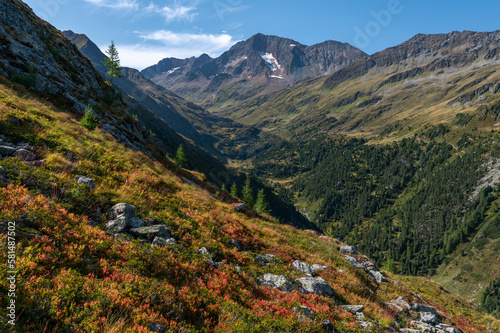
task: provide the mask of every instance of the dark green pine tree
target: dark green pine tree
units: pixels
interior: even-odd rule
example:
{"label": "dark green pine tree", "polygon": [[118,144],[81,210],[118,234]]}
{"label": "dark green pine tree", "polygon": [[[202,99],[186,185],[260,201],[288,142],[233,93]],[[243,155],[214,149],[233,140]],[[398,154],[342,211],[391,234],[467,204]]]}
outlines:
{"label": "dark green pine tree", "polygon": [[175,159],[174,159],[177,165],[182,168],[187,168],[188,166],[188,162],[187,157],[185,153],[182,145],[180,145],[176,153]]}
{"label": "dark green pine tree", "polygon": [[251,186],[250,180],[251,179],[247,177],[245,184],[242,190],[242,199],[246,204],[246,205],[250,207],[254,207],[255,203],[254,195],[253,194],[253,190]]}
{"label": "dark green pine tree", "polygon": [[233,183],[231,187],[230,194],[235,197],[239,197],[239,193],[237,184],[235,183]]}
{"label": "dark green pine tree", "polygon": [[255,210],[260,213],[269,213],[269,204],[266,199],[265,192],[264,194],[264,189],[260,189],[258,192],[256,201],[255,206]]}
{"label": "dark green pine tree", "polygon": [[106,73],[110,76],[111,80],[111,81],[115,78],[121,77],[124,75],[121,73],[123,69],[124,68],[120,67],[120,61],[118,52],[113,41],[111,41],[111,43],[108,47],[108,48],[105,52],[107,56],[107,58],[103,61],[104,65],[109,69]]}
{"label": "dark green pine tree", "polygon": [[225,183],[223,183],[221,189],[221,191],[226,192],[227,192],[227,188]]}

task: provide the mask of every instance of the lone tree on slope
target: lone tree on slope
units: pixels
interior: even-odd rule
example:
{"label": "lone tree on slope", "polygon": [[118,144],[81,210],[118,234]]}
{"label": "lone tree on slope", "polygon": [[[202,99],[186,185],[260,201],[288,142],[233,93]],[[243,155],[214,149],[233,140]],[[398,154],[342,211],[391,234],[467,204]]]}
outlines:
{"label": "lone tree on slope", "polygon": [[120,72],[124,69],[120,66],[120,61],[119,57],[118,52],[113,41],[111,41],[111,43],[105,53],[106,53],[107,57],[104,61],[104,65],[109,69],[106,73],[110,76],[111,80],[111,81],[115,78],[121,77],[124,75]]}

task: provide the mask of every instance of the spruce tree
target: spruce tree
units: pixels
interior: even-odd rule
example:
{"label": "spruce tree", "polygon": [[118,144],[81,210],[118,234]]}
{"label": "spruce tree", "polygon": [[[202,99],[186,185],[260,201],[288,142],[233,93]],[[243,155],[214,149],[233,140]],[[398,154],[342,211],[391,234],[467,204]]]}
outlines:
{"label": "spruce tree", "polygon": [[233,183],[231,187],[230,194],[234,197],[239,197],[238,192],[238,187],[236,183]]}
{"label": "spruce tree", "polygon": [[119,57],[118,52],[113,41],[111,41],[111,43],[105,53],[106,53],[107,57],[104,61],[104,65],[109,69],[106,73],[110,76],[111,80],[111,81],[115,78],[121,77],[124,75],[120,72],[124,69],[120,66],[120,61]]}
{"label": "spruce tree", "polygon": [[227,192],[227,188],[225,183],[223,183],[221,189],[221,191],[226,192]]}
{"label": "spruce tree", "polygon": [[176,153],[175,159],[174,159],[177,165],[182,168],[187,168],[188,166],[188,162],[187,157],[185,153],[182,145],[180,145]]}
{"label": "spruce tree", "polygon": [[246,204],[246,205],[250,207],[254,207],[255,203],[254,195],[253,194],[253,190],[250,183],[250,179],[247,177],[245,184],[242,190],[242,199]]}
{"label": "spruce tree", "polygon": [[264,194],[264,189],[260,189],[258,192],[256,201],[255,206],[255,210],[260,213],[269,213],[269,204],[266,199],[265,192]]}

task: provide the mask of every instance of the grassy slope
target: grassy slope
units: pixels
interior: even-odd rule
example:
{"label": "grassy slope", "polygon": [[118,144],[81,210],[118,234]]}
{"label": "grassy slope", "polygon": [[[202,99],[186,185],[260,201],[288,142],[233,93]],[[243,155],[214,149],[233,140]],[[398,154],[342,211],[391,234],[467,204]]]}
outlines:
{"label": "grassy slope", "polygon": [[[335,290],[335,298],[349,304],[365,304],[365,314],[385,325],[391,324],[395,314],[382,303],[401,295],[411,301],[419,299],[411,290],[421,293],[426,302],[437,306],[449,323],[467,332],[486,332],[486,325],[492,324],[494,329],[500,329],[500,323],[478,312],[462,300],[419,278],[406,279],[411,288],[392,282],[377,287],[367,275],[352,268],[340,257],[336,240],[273,223],[270,217],[238,213],[212,193],[187,185],[174,173],[179,171],[167,161],[162,164],[150,160],[142,154],[128,149],[100,130],[90,132],[78,125],[76,117],[23,92],[19,93],[1,84],[0,105],[0,128],[10,142],[27,141],[37,148],[37,155],[48,159],[44,167],[33,169],[13,158],[0,161],[3,178],[0,191],[2,243],[6,242],[5,221],[16,221],[18,286],[17,303],[18,322],[17,331],[56,332],[68,331],[145,332],[151,323],[158,323],[173,331],[304,331],[320,331],[321,319],[328,319],[343,330],[357,330],[353,316],[342,312],[329,298],[295,293],[286,293],[256,286],[255,279],[266,272],[284,274],[292,279],[302,276],[289,265],[295,259],[327,265],[329,269],[321,274]],[[101,229],[88,226],[87,222],[97,211],[106,212],[107,208],[118,202],[126,202],[137,206],[137,215],[142,218],[154,218],[157,222],[171,227],[179,245],[173,249],[154,248],[135,242],[128,243],[106,235]],[[300,322],[290,309],[301,304],[311,307],[318,315],[312,324]],[[225,264],[219,269],[211,268],[196,250],[205,245]],[[265,268],[251,259],[257,253],[273,253],[281,258],[279,263]],[[98,186],[93,193],[77,185],[74,178],[79,173],[93,178]],[[1,318],[6,318],[7,282],[3,278],[0,283]],[[249,252],[237,252],[230,244],[231,237],[240,242]],[[0,257],[2,276],[6,274],[7,251],[1,251]],[[7,119],[13,116],[20,118],[22,126],[12,126]],[[404,321],[404,315],[398,315],[397,320]],[[237,264],[242,267],[241,273],[235,269]]]}
{"label": "grassy slope", "polygon": [[[426,71],[414,77],[394,82],[390,80],[396,70],[391,67],[384,69],[382,73],[369,73],[359,78],[347,80],[330,89],[325,88],[324,83],[329,77],[311,81],[298,87],[289,88],[267,96],[251,99],[236,106],[216,109],[212,111],[247,125],[253,125],[286,138],[313,133],[344,134],[350,136],[373,138],[382,133],[391,140],[409,136],[428,124],[446,123],[454,118],[457,113],[474,113],[479,105],[498,98],[498,94],[492,95],[487,93],[472,99],[469,103],[454,103],[455,99],[460,99],[469,94],[474,95],[475,90],[485,85],[497,82],[500,78],[499,65],[490,65],[482,67],[445,72]],[[492,120],[487,126],[490,130],[496,121]]]}

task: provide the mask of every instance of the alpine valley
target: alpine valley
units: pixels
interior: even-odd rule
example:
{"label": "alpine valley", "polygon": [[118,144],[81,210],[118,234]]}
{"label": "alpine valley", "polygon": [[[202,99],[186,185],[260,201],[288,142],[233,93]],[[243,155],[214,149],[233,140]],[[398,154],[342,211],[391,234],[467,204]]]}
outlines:
{"label": "alpine valley", "polygon": [[60,31],[39,17],[21,0],[0,0],[0,237],[3,250],[0,254],[0,324],[2,332],[372,332],[491,333],[500,331],[500,31],[417,35],[401,44],[370,55],[346,43],[330,41],[308,46],[287,38],[258,34],[239,42],[218,57],[166,58],[141,71],[121,67],[121,76],[111,77],[106,55],[82,32]]}

